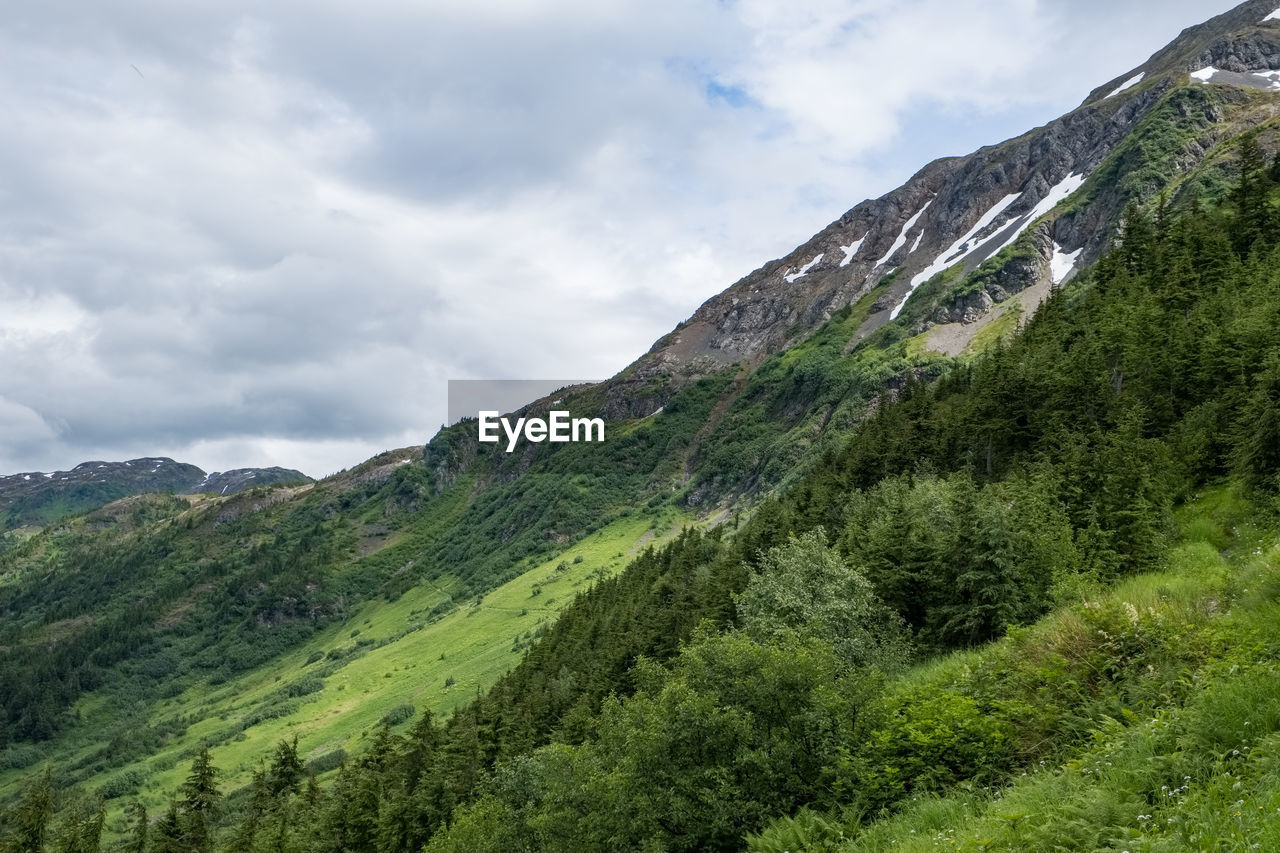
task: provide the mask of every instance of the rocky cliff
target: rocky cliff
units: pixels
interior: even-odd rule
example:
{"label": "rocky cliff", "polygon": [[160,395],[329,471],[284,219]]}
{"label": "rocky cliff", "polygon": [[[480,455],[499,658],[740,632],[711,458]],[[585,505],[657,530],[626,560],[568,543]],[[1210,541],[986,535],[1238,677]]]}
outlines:
{"label": "rocky cliff", "polygon": [[1024,251],[1007,253],[1013,268],[988,278],[993,287],[942,306],[917,331],[933,323],[973,323],[1002,299],[1037,284],[1061,284],[1076,267],[1096,261],[1129,202],[1146,202],[1201,164],[1222,137],[1222,101],[1239,101],[1242,94],[1225,91],[1199,98],[1191,94],[1176,100],[1170,121],[1179,126],[1175,150],[1156,152],[1170,162],[1168,173],[1138,174],[1152,169],[1150,156],[1117,162],[1132,135],[1169,103],[1177,91],[1190,86],[1261,90],[1280,90],[1280,46],[1280,20],[1270,18],[1278,0],[1253,0],[1184,33],[1141,65],[1092,92],[1077,110],[1016,139],[927,165],[900,188],[878,199],[862,202],[786,256],[766,264],[708,301],[633,366],[632,376],[699,374],[739,362],[755,362],[806,337],[838,310],[883,286],[860,334],[864,336],[898,316],[910,296],[933,277],[946,274],[959,278],[1015,244]]}

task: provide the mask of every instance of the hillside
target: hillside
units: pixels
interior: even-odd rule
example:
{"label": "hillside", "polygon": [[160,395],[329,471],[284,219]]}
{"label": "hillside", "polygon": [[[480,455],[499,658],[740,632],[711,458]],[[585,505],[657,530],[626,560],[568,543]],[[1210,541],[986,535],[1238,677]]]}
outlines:
{"label": "hillside", "polygon": [[[7,537],[0,560],[0,834],[19,848],[48,823],[59,840],[100,835],[123,849],[350,850],[879,849],[928,830],[930,845],[960,839],[1027,850],[1049,839],[1069,850],[1124,843],[1195,847],[1240,772],[1270,791],[1266,764],[1237,768],[1238,733],[1206,727],[1225,708],[1266,728],[1269,590],[1275,570],[1280,452],[1280,132],[1264,77],[1280,46],[1269,3],[1250,2],[1185,34],[1130,75],[1101,87],[1074,113],[1016,140],[929,166],[897,192],[855,208],[804,246],[730,287],[615,379],[565,395],[566,408],[609,418],[609,440],[599,445],[527,445],[517,454],[477,443],[470,422],[317,483],[192,496],[131,496],[23,537]],[[1142,778],[1097,772],[1112,753],[1159,768]],[[1179,802],[1159,802],[1155,790],[1181,772]],[[1277,831],[1268,817],[1248,815],[1250,839]]]}
{"label": "hillside", "polygon": [[295,485],[310,482],[310,478],[296,470],[280,468],[247,468],[209,474],[194,465],[179,463],[165,456],[117,462],[94,461],[82,463],[68,471],[30,472],[0,476],[0,532],[26,526],[39,527],[69,516],[79,514],[121,498],[153,492],[233,494],[255,486],[282,484]]}

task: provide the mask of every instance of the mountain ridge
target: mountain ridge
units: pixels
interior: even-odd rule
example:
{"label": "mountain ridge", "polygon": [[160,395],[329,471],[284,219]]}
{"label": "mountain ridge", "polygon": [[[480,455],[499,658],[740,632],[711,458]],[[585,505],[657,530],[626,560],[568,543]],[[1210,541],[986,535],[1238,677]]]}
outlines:
{"label": "mountain ridge", "polygon": [[[944,157],[927,164],[900,187],[877,199],[862,201],[791,252],[765,264],[710,299],[627,369],[645,377],[669,371],[695,374],[742,360],[752,361],[802,340],[837,310],[854,303],[896,272],[899,276],[860,332],[863,337],[888,321],[912,291],[961,261],[969,273],[1017,236],[1031,241],[1039,258],[1023,277],[1023,288],[1050,278],[1053,256],[1083,250],[1073,263],[1083,266],[1097,259],[1130,198],[1107,200],[1091,209],[1063,216],[1038,207],[1073,174],[1087,179],[1182,75],[1214,63],[1230,72],[1280,69],[1280,22],[1261,20],[1275,9],[1271,0],[1252,0],[1191,28],[1132,71],[1098,87],[1074,110],[1018,137],[964,155]],[[975,234],[970,229],[1010,195],[1016,196]],[[1135,71],[1145,77],[1122,91],[1116,91]],[[972,240],[967,253],[957,251],[965,236]]]}
{"label": "mountain ridge", "polygon": [[207,473],[196,466],[177,462],[168,457],[143,457],[122,462],[86,461],[66,471],[26,472],[0,476],[0,531],[33,524],[44,524],[97,507],[124,497],[151,492],[171,492],[179,494],[232,494],[257,486],[314,482],[299,471],[279,467],[234,469],[224,472]]}
{"label": "mountain ridge", "polygon": [[[1110,246],[1130,205],[1149,208],[1166,192],[1173,207],[1204,193],[1197,183],[1221,184],[1233,167],[1220,144],[1270,119],[1257,112],[1253,89],[1234,79],[1200,81],[1190,75],[1201,61],[1219,61],[1224,67],[1264,69],[1280,62],[1280,27],[1259,21],[1272,10],[1269,0],[1255,0],[1183,32],[1177,41],[1140,65],[1145,77],[1126,87],[1133,75],[1103,84],[1066,115],[1009,140],[927,164],[895,191],[858,204],[789,253],[766,263],[711,298],[617,375],[573,396],[573,403],[617,420],[641,419],[668,405],[683,386],[713,376],[750,376],[769,360],[807,341],[845,310],[862,318],[847,334],[845,350],[851,352],[887,328],[891,337],[913,339],[912,353],[955,357],[978,348],[1030,318],[1051,293]],[[452,482],[484,453],[457,430],[428,444],[427,457],[441,471],[441,482]],[[733,380],[711,412],[718,418],[740,403],[735,394],[750,393],[750,383]],[[501,462],[506,477],[524,470],[541,451],[529,447],[521,459]],[[1261,139],[1267,156],[1280,147],[1272,130]],[[847,427],[860,413],[831,420],[830,412],[820,422]],[[550,398],[531,403],[521,411],[542,412]],[[697,439],[717,438],[710,423]]]}

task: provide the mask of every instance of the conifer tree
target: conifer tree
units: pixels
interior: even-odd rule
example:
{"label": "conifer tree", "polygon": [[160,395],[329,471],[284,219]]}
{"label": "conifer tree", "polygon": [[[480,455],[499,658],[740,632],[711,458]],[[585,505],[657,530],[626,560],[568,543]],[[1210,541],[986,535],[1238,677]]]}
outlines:
{"label": "conifer tree", "polygon": [[105,820],[105,805],[100,797],[89,798],[81,797],[66,809],[54,846],[55,853],[98,853]]}
{"label": "conifer tree", "polygon": [[140,800],[134,799],[126,807],[126,815],[129,821],[129,828],[127,840],[124,847],[125,853],[146,853],[148,842],[148,817],[146,807]]}
{"label": "conifer tree", "polygon": [[1270,216],[1267,196],[1268,186],[1268,175],[1255,132],[1242,136],[1237,144],[1238,154],[1238,183],[1236,187],[1234,200],[1237,208],[1237,220],[1233,233],[1233,241],[1239,254],[1245,257],[1259,239],[1271,235]]}
{"label": "conifer tree", "polygon": [[1280,485],[1277,475],[1280,471],[1280,350],[1273,350],[1269,355],[1264,368],[1254,379],[1253,388],[1242,409],[1236,431],[1236,438],[1231,460],[1236,471],[1251,488],[1276,490]]}
{"label": "conifer tree", "polygon": [[191,770],[181,789],[183,797],[181,820],[184,847],[192,853],[207,853],[211,848],[212,821],[216,816],[221,795],[217,787],[218,769],[213,765],[209,748],[204,746],[193,760]]}
{"label": "conifer tree", "polygon": [[998,637],[1008,626],[1015,623],[1022,604],[1017,579],[1018,544],[1008,525],[1001,507],[987,490],[979,491],[966,471],[951,479],[953,494],[953,516],[956,528],[942,566],[948,597],[934,609],[932,633],[948,646],[969,646]]}
{"label": "conifer tree", "polygon": [[29,783],[19,804],[10,816],[12,831],[3,848],[6,853],[43,853],[49,821],[53,810],[53,768],[47,767]]}
{"label": "conifer tree", "polygon": [[165,816],[156,824],[153,845],[151,849],[152,853],[187,853],[188,848],[185,843],[182,819],[177,801],[171,801]]}
{"label": "conifer tree", "polygon": [[274,757],[266,775],[266,785],[269,795],[273,798],[278,799],[286,795],[298,793],[300,783],[305,770],[297,751],[297,739],[296,734],[291,741],[280,741],[277,745]]}

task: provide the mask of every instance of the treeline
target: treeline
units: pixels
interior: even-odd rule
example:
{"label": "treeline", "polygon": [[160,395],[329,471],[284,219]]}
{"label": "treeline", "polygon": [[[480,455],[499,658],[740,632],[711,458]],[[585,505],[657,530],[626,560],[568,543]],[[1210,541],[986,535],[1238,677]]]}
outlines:
{"label": "treeline", "polygon": [[380,728],[368,752],[339,769],[324,791],[307,783],[282,744],[248,791],[232,796],[210,841],[173,849],[339,851],[682,850],[736,850],[773,819],[805,807],[867,814],[965,780],[998,782],[1080,733],[1071,721],[1130,670],[1068,672],[1072,689],[1049,703],[1030,679],[992,673],[973,695],[943,698],[885,693],[885,677],[914,659],[991,640],[1088,588],[1151,566],[1162,558],[1175,502],[1205,484],[1228,476],[1261,495],[1276,493],[1280,471],[1280,220],[1271,201],[1278,176],[1246,139],[1232,203],[1219,209],[1128,211],[1116,249],[1043,306],[1017,339],[927,385],[911,380],[784,496],[767,502],[733,535],[689,531],[580,598],[492,691],[441,724],[424,715],[406,735]]}

